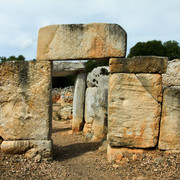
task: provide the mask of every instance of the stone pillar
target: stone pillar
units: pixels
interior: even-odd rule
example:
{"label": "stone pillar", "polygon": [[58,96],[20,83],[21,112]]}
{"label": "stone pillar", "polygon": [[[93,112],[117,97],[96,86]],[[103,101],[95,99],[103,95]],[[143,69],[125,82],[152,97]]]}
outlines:
{"label": "stone pillar", "polygon": [[34,153],[36,151],[33,156],[35,156],[39,153],[38,157],[42,156],[44,158],[50,157],[52,148],[51,135],[52,112],[51,83],[51,62],[45,61],[38,62],[36,61],[14,62],[10,62],[0,63],[0,135],[4,140],[1,145],[1,151],[5,153],[25,153],[34,149]]}
{"label": "stone pillar", "polygon": [[90,138],[93,138],[93,140],[100,139],[104,138],[104,137],[107,133],[107,112],[108,94],[109,74],[109,67],[104,66],[102,67],[98,67],[94,69],[88,74],[87,79],[87,85],[85,101],[85,125],[83,130],[86,135]]}
{"label": "stone pillar", "polygon": [[[111,148],[117,147],[140,148],[151,148],[157,146],[159,131],[159,126],[161,114],[162,90],[162,78],[161,73],[165,73],[167,66],[167,58],[150,56],[144,57],[136,57],[129,59],[112,58],[109,63],[110,71],[109,89],[108,122],[108,141]],[[108,155],[109,157],[112,155]]]}
{"label": "stone pillar", "polygon": [[180,151],[180,60],[176,59],[171,61],[168,64],[167,73],[163,75],[163,81],[164,89],[163,96],[162,115],[161,120],[160,131],[159,146],[158,144],[159,149],[163,150],[167,150]]}
{"label": "stone pillar", "polygon": [[86,82],[86,73],[80,73],[82,74],[78,74],[75,83],[74,95],[73,102],[73,115],[72,126],[72,130],[73,132],[77,132],[81,131],[84,123],[83,124],[84,110],[84,105]]}
{"label": "stone pillar", "polygon": [[180,152],[180,86],[173,86],[171,87],[167,87],[164,89],[163,98],[162,115],[161,119],[160,132],[159,145],[159,149],[164,150],[179,150]]}

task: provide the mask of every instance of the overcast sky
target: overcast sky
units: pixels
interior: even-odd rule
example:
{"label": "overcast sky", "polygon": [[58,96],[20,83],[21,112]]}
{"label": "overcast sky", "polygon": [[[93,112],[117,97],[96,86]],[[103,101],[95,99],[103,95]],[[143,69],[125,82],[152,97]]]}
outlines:
{"label": "overcast sky", "polygon": [[0,56],[4,56],[8,57],[12,55],[17,56],[21,54],[25,56],[27,60],[36,58],[38,32],[39,28],[47,25],[58,24],[65,24],[88,23],[96,22],[117,23],[125,29],[128,35],[128,44],[127,51],[139,41],[144,42],[151,40],[160,40],[163,42],[170,40],[175,40],[180,44],[180,0],[0,0]]}

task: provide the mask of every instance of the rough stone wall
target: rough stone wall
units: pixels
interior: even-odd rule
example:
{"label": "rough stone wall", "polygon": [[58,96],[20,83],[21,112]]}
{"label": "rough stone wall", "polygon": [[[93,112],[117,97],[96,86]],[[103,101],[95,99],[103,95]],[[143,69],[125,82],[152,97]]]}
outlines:
{"label": "rough stone wall", "polygon": [[53,110],[53,120],[71,120],[73,117],[73,101],[74,87],[72,86],[68,86],[70,87],[60,88],[54,88],[52,91]]}
{"label": "rough stone wall", "polygon": [[108,94],[109,74],[109,67],[102,66],[104,67],[99,67],[94,69],[88,74],[87,79],[87,86],[85,100],[85,114],[84,119],[85,117],[85,123],[83,131],[89,138],[98,139],[102,139],[107,133],[107,118],[108,120],[107,114]]}
{"label": "rough stone wall", "polygon": [[[49,156],[51,152],[51,116],[52,112],[51,95],[51,63],[43,61],[39,62],[35,61],[26,61],[24,62],[6,62],[0,64],[0,135],[4,140],[1,145],[1,151],[4,152],[18,153],[23,152],[23,153],[30,149],[36,148],[36,154],[40,151],[42,156],[44,152],[44,147],[48,152],[43,155]],[[47,150],[45,147],[47,143],[48,145]],[[42,146],[37,145],[39,144],[43,144]]]}

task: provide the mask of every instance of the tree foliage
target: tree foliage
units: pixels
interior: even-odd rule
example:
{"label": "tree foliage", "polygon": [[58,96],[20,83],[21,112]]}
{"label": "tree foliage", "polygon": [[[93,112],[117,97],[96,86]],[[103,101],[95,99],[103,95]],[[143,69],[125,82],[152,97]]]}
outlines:
{"label": "tree foliage", "polygon": [[25,57],[22,55],[18,55],[20,56],[15,57],[17,56],[11,56],[7,58],[3,56],[1,57],[0,58],[1,62],[12,61],[25,61]]}
{"label": "tree foliage", "polygon": [[180,58],[180,47],[178,43],[179,42],[173,41],[167,41],[163,43],[161,41],[153,40],[151,41],[143,42],[139,42],[134,46],[130,49],[130,53],[128,54],[128,58],[135,56],[155,55],[158,56],[165,56],[169,58],[169,60],[175,59],[176,58]]}
{"label": "tree foliage", "polygon": [[109,66],[109,60],[107,59],[103,60],[88,60],[85,64],[85,69],[87,73],[90,72],[95,68],[101,66]]}

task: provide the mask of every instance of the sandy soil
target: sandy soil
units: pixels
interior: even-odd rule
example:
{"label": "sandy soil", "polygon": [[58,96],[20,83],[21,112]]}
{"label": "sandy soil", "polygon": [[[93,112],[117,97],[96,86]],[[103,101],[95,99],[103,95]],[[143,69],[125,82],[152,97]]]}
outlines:
{"label": "sandy soil", "polygon": [[180,179],[180,153],[170,153],[164,152],[157,150],[150,151],[146,153],[140,154],[125,153],[123,158],[127,158],[125,162],[119,161],[112,163],[108,163],[106,156],[106,151],[98,148],[101,146],[101,142],[90,142],[84,137],[82,133],[72,134],[71,131],[71,125],[70,121],[53,121],[53,132],[52,137],[54,146],[53,149],[53,154],[54,160],[51,162],[34,162],[33,160],[25,159],[23,155],[10,155],[0,154],[0,179],[76,179],[82,179],[84,180],[95,179],[99,180],[104,179],[110,180],[108,179],[136,179],[140,180],[145,179]]}

